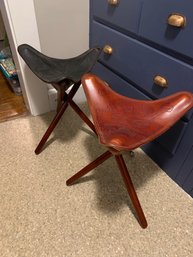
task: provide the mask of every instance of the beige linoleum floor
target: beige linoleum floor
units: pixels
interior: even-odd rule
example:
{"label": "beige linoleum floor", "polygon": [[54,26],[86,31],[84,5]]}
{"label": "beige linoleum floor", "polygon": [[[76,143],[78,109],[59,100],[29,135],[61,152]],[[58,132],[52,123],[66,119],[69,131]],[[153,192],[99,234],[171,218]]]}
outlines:
{"label": "beige linoleum floor", "polygon": [[149,225],[144,231],[139,225],[135,217],[128,197],[117,168],[115,161],[111,158],[78,183],[70,187],[65,186],[65,180],[105,150],[97,144],[97,139],[86,128],[75,114],[68,110],[60,124],[52,135],[45,149],[40,155],[36,156],[33,151],[53,114],[47,114],[40,117],[25,117],[5,122],[0,124],[0,257],[7,257],[143,257],[193,257],[193,200],[185,193],[140,150],[136,150],[134,159],[125,155],[135,186]]}

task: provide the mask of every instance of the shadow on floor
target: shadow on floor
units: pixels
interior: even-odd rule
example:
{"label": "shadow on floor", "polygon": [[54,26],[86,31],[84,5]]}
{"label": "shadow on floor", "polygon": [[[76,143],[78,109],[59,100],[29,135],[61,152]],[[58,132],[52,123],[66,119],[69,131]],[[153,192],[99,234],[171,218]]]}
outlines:
{"label": "shadow on floor", "polygon": [[[89,173],[80,179],[77,183],[89,183],[89,181],[94,180],[96,184],[97,192],[97,196],[96,194],[98,208],[102,211],[107,214],[111,213],[112,214],[120,210],[122,206],[126,204],[132,212],[136,218],[136,215],[128,194],[123,181],[118,167],[114,157],[113,156],[99,166],[93,171]],[[137,191],[147,183],[147,181],[157,174],[158,170],[157,166],[152,162],[147,162],[147,158],[150,159],[140,150],[134,150],[135,154],[134,157],[131,157],[129,151],[123,155],[130,175],[136,190]],[[85,148],[87,149],[87,153],[91,161],[95,160],[99,155],[106,151],[106,148],[101,147],[98,143],[98,141],[95,137],[88,137],[85,142]]]}

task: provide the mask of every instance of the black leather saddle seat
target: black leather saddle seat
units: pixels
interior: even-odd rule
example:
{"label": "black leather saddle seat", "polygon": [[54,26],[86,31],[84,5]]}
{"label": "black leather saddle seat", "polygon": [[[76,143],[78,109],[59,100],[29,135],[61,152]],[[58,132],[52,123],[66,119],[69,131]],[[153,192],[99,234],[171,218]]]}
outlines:
{"label": "black leather saddle seat", "polygon": [[18,47],[18,51],[21,56],[26,63],[32,71],[38,78],[47,83],[59,83],[67,79],[68,88],[72,84],[77,82],[81,80],[82,75],[86,73],[91,70],[93,66],[96,62],[100,53],[100,48],[94,48],[90,49],[78,56],[72,58],[66,59],[62,59],[50,57],[43,54],[35,49],[31,46],[27,44],[23,44]]}
{"label": "black leather saddle seat", "polygon": [[114,91],[102,80],[98,77],[92,74],[85,74],[82,78],[82,83],[87,99],[93,120],[99,139],[100,143],[108,147],[111,147],[119,151],[124,150],[132,150],[153,140],[165,132],[179,120],[187,111],[193,107],[193,93],[184,91],[175,93],[171,95],[158,100],[151,101],[149,100],[138,100],[126,97],[119,94]]}

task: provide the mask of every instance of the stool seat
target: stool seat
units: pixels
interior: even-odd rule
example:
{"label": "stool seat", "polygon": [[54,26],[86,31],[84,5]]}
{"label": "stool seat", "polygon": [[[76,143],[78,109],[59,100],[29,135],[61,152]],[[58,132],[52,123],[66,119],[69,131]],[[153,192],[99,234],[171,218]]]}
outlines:
{"label": "stool seat", "polygon": [[[57,112],[54,118],[50,124],[46,131],[35,150],[35,154],[39,154],[42,150],[50,135],[60,120],[69,105],[89,127],[95,132],[94,126],[87,116],[85,114],[73,100],[73,98],[78,90],[81,84],[81,78],[84,74],[89,72],[97,61],[101,51],[98,47],[90,49],[80,55],[79,56],[67,59],[60,59],[47,56],[35,49],[31,46],[27,44],[23,44],[18,46],[18,52],[32,72],[41,80],[52,85],[56,89],[57,93]],[[65,92],[68,90],[69,88],[69,92]]]}
{"label": "stool seat", "polygon": [[91,115],[93,119],[95,130],[101,144],[105,145],[108,150],[79,171],[66,181],[67,186],[71,185],[97,167],[112,156],[114,156],[128,193],[133,204],[139,222],[142,228],[146,228],[148,224],[134,187],[133,183],[121,152],[127,150],[132,150],[142,145],[151,141],[166,131],[186,113],[189,109],[193,107],[193,94],[188,92],[180,92],[159,100],[151,101],[132,99],[121,95],[113,91],[105,82],[95,75],[89,74],[85,74],[81,80],[87,99]]}
{"label": "stool seat", "polygon": [[45,55],[35,49],[31,46],[27,44],[23,44],[18,47],[18,51],[21,56],[32,71],[38,78],[47,83],[57,83],[62,81],[66,79],[72,83],[68,83],[68,87],[73,83],[80,81],[82,75],[90,71],[92,68],[99,54],[99,49],[97,48],[90,49],[80,55],[79,56],[67,59],[63,59],[53,58]]}
{"label": "stool seat", "polygon": [[108,147],[111,147],[119,151],[124,150],[132,150],[155,139],[166,131],[180,119],[189,109],[193,107],[193,94],[188,92],[179,92],[162,99],[152,101],[144,100],[136,100],[120,95],[107,86],[106,83],[96,76],[89,74],[83,75],[83,87],[86,94],[95,127],[100,143]]}

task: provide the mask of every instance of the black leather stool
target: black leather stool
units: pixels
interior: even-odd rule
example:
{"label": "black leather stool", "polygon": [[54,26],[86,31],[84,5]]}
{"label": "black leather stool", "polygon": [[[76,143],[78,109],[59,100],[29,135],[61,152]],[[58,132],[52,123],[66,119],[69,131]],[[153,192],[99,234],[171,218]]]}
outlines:
{"label": "black leather stool", "polygon": [[[35,150],[35,154],[39,154],[41,151],[48,138],[58,123],[63,114],[68,106],[69,104],[72,108],[91,129],[95,132],[95,128],[88,118],[81,110],[72,99],[76,93],[81,84],[81,77],[86,73],[90,71],[96,62],[100,53],[100,48],[93,48],[88,50],[80,55],[76,57],[67,59],[63,59],[53,58],[45,55],[35,49],[31,46],[27,44],[23,44],[18,47],[18,51],[20,55],[31,70],[37,77],[43,81],[52,85],[57,91],[58,95],[57,112],[53,120],[46,131]],[[66,91],[71,85],[72,87],[69,93],[67,95]]]}

